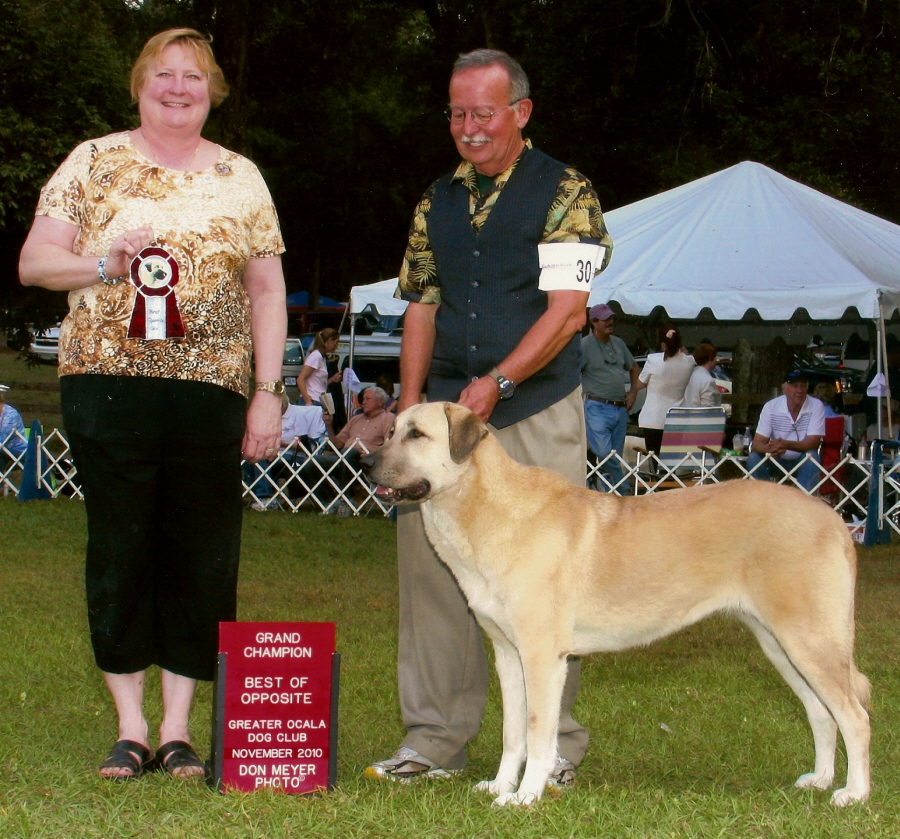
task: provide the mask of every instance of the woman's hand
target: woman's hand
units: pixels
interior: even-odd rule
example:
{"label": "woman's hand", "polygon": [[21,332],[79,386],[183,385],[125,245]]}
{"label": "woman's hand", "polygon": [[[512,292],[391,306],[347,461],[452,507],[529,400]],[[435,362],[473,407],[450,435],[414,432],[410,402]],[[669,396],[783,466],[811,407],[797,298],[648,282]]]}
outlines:
{"label": "woman's hand", "polygon": [[281,438],[281,398],[275,395],[264,391],[256,391],[248,408],[246,428],[242,444],[243,458],[252,463],[271,459],[278,449]]}
{"label": "woman's hand", "polygon": [[105,267],[105,272],[108,277],[121,277],[127,275],[133,258],[154,241],[154,232],[151,226],[145,225],[133,230],[125,232],[115,239],[110,246],[108,258]]}

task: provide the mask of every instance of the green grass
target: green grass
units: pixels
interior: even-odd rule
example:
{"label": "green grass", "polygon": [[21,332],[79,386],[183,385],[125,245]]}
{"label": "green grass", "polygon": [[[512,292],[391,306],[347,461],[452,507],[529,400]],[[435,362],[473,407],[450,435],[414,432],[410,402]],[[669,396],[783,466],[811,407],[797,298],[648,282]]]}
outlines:
{"label": "green grass", "polygon": [[[475,781],[492,776],[500,750],[500,707],[494,687],[481,735],[471,746],[469,770],[459,779],[404,786],[362,779],[365,765],[392,752],[402,737],[396,693],[395,662],[397,606],[393,524],[383,519],[333,519],[304,514],[246,514],[239,617],[243,620],[336,621],[342,661],[338,789],[329,794],[301,798],[269,792],[220,796],[197,784],[153,776],[128,784],[109,784],[96,777],[96,767],[115,737],[115,715],[88,648],[81,577],[85,528],[82,503],[64,499],[23,504],[0,499],[0,613],[3,617],[0,662],[0,837],[163,837],[175,839],[210,837],[479,837],[529,839],[581,837],[799,837],[815,839],[900,836],[900,712],[897,638],[900,627],[900,564],[895,546],[861,551],[858,615],[858,663],[873,682],[872,802],[840,811],[829,807],[827,794],[792,789],[792,780],[812,766],[811,738],[801,707],[741,626],[725,620],[712,620],[647,649],[587,659],[576,714],[591,729],[593,741],[575,789],[528,810],[491,808],[489,799],[470,790]],[[204,684],[199,692],[193,729],[201,755],[208,750],[212,690]],[[155,699],[158,683],[153,675],[147,695]],[[159,719],[159,706],[149,705],[151,722]]]}

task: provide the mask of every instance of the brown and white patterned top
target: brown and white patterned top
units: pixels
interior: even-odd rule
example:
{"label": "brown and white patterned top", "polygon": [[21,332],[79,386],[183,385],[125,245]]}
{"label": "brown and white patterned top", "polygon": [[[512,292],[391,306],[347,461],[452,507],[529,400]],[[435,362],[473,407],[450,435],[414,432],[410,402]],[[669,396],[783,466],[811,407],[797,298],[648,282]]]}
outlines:
{"label": "brown and white patterned top", "polygon": [[74,253],[102,257],[119,234],[149,224],[155,232],[155,244],[167,250],[178,263],[179,277],[174,293],[186,333],[185,339],[150,340],[126,337],[137,293],[134,284],[125,280],[112,287],[101,283],[69,293],[69,313],[61,327],[59,374],[132,375],[194,380],[212,383],[247,394],[251,351],[249,300],[241,279],[249,259],[277,256],[284,251],[277,215],[264,180],[252,161],[222,148],[216,165],[199,172],[183,172],[162,167],[143,155],[132,143],[129,132],[120,132],[79,144],[42,189],[36,213],[77,225]]}

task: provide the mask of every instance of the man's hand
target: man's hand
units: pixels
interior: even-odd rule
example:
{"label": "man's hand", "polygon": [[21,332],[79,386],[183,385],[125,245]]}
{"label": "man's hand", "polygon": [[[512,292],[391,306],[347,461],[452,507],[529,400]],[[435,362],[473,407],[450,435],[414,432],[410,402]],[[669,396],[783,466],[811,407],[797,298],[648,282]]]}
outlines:
{"label": "man's hand", "polygon": [[490,376],[483,376],[473,381],[461,392],[458,402],[478,415],[484,422],[488,422],[493,411],[500,399],[499,392],[499,387],[496,381]]}
{"label": "man's hand", "polygon": [[771,439],[766,446],[766,451],[774,457],[782,457],[788,449],[786,441],[782,439]]}
{"label": "man's hand", "polygon": [[639,390],[637,389],[631,389],[626,395],[624,400],[626,409],[629,414],[631,413],[637,397]]}

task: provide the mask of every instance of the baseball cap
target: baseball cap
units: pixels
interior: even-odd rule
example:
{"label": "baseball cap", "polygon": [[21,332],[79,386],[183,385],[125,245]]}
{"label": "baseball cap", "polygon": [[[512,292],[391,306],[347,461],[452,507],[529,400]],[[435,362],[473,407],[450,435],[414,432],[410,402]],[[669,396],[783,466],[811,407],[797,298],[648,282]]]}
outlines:
{"label": "baseball cap", "polygon": [[808,384],[808,375],[802,371],[793,369],[786,372],[783,378],[783,383],[792,383],[803,382]]}
{"label": "baseball cap", "polygon": [[590,308],[589,314],[589,318],[591,321],[598,320],[606,320],[615,316],[613,311],[607,304],[598,304]]}

